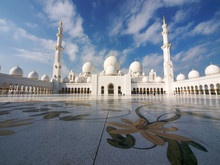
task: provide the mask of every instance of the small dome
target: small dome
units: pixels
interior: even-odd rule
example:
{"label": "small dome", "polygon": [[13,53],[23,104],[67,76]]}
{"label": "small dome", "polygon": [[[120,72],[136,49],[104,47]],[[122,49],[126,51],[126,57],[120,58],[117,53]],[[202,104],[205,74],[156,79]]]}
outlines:
{"label": "small dome", "polygon": [[76,77],[75,80],[76,83],[80,83],[81,81],[82,80],[78,77]]}
{"label": "small dome", "polygon": [[149,82],[149,77],[144,76],[142,80],[142,82],[146,83]]}
{"label": "small dome", "polygon": [[200,77],[200,76],[199,72],[193,69],[193,70],[189,72],[188,77],[189,79],[196,78]]}
{"label": "small dome", "polygon": [[157,83],[161,83],[162,82],[162,78],[158,76],[157,78],[156,76],[155,82]]}
{"label": "small dome", "polygon": [[136,61],[135,61],[132,63],[131,64],[129,68],[129,72],[136,73],[142,73],[142,66],[140,62]]}
{"label": "small dome", "polygon": [[116,68],[116,71],[119,71],[120,69],[120,63],[117,59],[116,57],[111,55],[111,56],[108,57],[104,62],[104,70],[106,71],[108,66],[112,66],[111,65]]}
{"label": "small dome", "polygon": [[92,73],[94,71],[94,67],[92,63],[89,61],[85,63],[82,68],[82,72],[85,73]]}
{"label": "small dome", "polygon": [[176,80],[179,81],[185,80],[185,75],[181,73],[178,75],[177,74]]}
{"label": "small dome", "polygon": [[69,83],[69,79],[70,78],[66,77],[63,79],[63,83]]}
{"label": "small dome", "polygon": [[105,75],[105,71],[101,71],[103,72],[100,72],[100,76],[104,76]]}
{"label": "small dome", "polygon": [[34,70],[28,74],[28,78],[35,80],[38,80],[39,76],[37,72]]}
{"label": "small dome", "polygon": [[44,74],[41,78],[42,81],[49,82],[50,81],[50,77],[46,74]]}
{"label": "small dome", "polygon": [[87,79],[87,83],[91,83],[91,77],[88,77]]}
{"label": "small dome", "polygon": [[117,74],[117,71],[114,66],[110,65],[111,66],[108,66],[105,72],[106,75],[113,75]]}
{"label": "small dome", "polygon": [[20,77],[24,76],[23,75],[23,71],[18,65],[16,66],[11,69],[9,74],[13,76]]}
{"label": "small dome", "polygon": [[205,75],[209,75],[218,74],[220,71],[219,67],[215,65],[212,64],[210,65],[207,67],[206,67],[205,71]]}

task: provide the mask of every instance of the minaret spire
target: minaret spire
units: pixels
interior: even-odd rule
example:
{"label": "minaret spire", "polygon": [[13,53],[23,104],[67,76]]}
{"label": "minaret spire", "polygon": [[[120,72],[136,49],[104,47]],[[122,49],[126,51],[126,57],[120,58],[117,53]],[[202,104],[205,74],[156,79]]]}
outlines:
{"label": "minaret spire", "polygon": [[57,91],[59,87],[59,83],[61,82],[61,75],[62,65],[62,61],[61,56],[62,58],[62,53],[64,49],[62,46],[62,40],[63,36],[62,31],[63,31],[62,24],[62,20],[61,18],[60,25],[58,28],[57,39],[57,43],[55,47],[55,59],[53,67],[53,79],[55,84],[56,81],[56,85],[54,84],[55,86],[54,86]]}
{"label": "minaret spire", "polygon": [[170,49],[172,45],[169,43],[168,36],[169,32],[167,28],[167,24],[165,22],[165,17],[163,17],[163,24],[162,26],[163,30],[161,34],[162,34],[163,38],[163,45],[161,47],[162,51],[163,49],[164,61],[164,76],[165,82],[166,86],[165,84],[166,89],[165,89],[167,94],[171,94],[173,93],[172,84],[174,82],[173,73],[173,66],[170,56]]}

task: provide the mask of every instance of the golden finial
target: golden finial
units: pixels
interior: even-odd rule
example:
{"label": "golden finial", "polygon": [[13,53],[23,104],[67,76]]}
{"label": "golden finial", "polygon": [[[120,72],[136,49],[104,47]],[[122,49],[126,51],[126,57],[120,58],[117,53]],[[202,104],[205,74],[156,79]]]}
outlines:
{"label": "golden finial", "polygon": [[111,56],[113,56],[113,52],[111,52]]}
{"label": "golden finial", "polygon": [[62,25],[62,20],[61,18],[60,25],[61,27]]}
{"label": "golden finial", "polygon": [[165,24],[165,17],[163,15],[163,21]]}
{"label": "golden finial", "polygon": [[212,66],[212,61],[211,64]]}
{"label": "golden finial", "polygon": [[136,62],[136,57],[135,60]]}
{"label": "golden finial", "polygon": [[17,64],[17,67],[19,67],[19,64]]}

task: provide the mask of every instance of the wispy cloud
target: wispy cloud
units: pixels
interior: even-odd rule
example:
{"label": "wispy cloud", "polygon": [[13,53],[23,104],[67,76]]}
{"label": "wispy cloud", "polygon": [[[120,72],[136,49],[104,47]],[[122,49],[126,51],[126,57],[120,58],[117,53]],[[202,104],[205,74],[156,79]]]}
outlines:
{"label": "wispy cloud", "polygon": [[38,27],[38,24],[34,23],[26,22],[28,23],[25,23],[26,26],[31,28],[35,28]]}
{"label": "wispy cloud", "polygon": [[136,45],[136,46],[140,46],[141,44],[145,45],[146,42],[150,42],[154,44],[157,44],[161,42],[161,32],[160,34],[161,28],[161,23],[157,22],[156,22],[150,26],[145,32],[136,34],[135,36],[134,34],[134,38]]}
{"label": "wispy cloud", "polygon": [[159,74],[162,78],[163,76],[163,55],[160,55],[156,53],[148,55],[147,54],[144,58],[143,56],[142,65],[146,74],[148,74],[152,68],[153,69],[158,73],[156,74]]}
{"label": "wispy cloud", "polygon": [[29,51],[24,49],[16,49],[18,53],[15,55],[17,56],[29,59],[40,62],[45,63],[50,63],[52,62],[51,58],[52,58],[51,54],[40,52]]}
{"label": "wispy cloud", "polygon": [[32,45],[27,48],[15,48],[15,49],[17,52],[17,56],[25,58],[34,60],[39,62],[46,63],[51,62],[51,60],[49,59],[53,58],[54,50],[53,48],[56,43],[56,41],[45,39],[31,34],[26,31],[25,29],[18,27],[12,21],[8,20],[1,19],[0,24],[2,25],[3,23],[4,27],[3,31],[8,33],[14,37],[12,38],[16,40],[19,42],[23,42],[32,43],[30,44]]}
{"label": "wispy cloud", "polygon": [[70,57],[68,58],[72,61],[75,61],[76,57],[77,52],[78,54],[79,49],[77,45],[72,43],[67,42],[65,48],[65,53]]}
{"label": "wispy cloud", "polygon": [[76,7],[70,0],[64,0],[66,1],[60,0],[45,0],[47,1],[43,1],[44,11],[46,14],[46,18],[48,18],[56,27],[58,23],[62,18],[63,24],[63,26],[66,32],[73,38],[80,38],[84,39],[88,37],[84,34],[84,31],[82,25],[83,21],[82,17],[78,14]]}
{"label": "wispy cloud", "polygon": [[[161,31],[161,21],[160,23],[158,19],[155,19],[155,16],[158,10],[164,7],[176,7],[181,6],[185,4],[196,3],[200,1],[201,0],[175,0],[177,1],[171,0],[154,0],[156,1],[148,0],[145,1],[143,0],[136,1],[128,0],[122,5],[122,9],[121,14],[117,15],[113,21],[112,20],[113,24],[111,26],[109,34],[114,36],[115,35],[132,35],[136,46],[145,45],[147,42],[155,44],[158,44],[160,40],[158,37],[159,33],[159,28]],[[189,14],[184,10],[181,10],[177,11],[174,18],[173,17],[173,22],[177,23],[183,20],[188,17]],[[189,27],[181,27],[176,31],[176,35],[182,31],[183,31]]]}

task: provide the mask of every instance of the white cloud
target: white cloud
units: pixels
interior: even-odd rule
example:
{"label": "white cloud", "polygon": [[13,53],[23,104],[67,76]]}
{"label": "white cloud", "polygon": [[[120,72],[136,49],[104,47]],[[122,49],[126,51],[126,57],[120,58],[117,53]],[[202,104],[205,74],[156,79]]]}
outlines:
{"label": "white cloud", "polygon": [[25,23],[25,25],[31,28],[35,28],[39,25],[35,23],[26,22],[28,23]]}
{"label": "white cloud", "polygon": [[134,34],[134,39],[137,46],[140,46],[142,43],[143,45],[147,42],[150,42],[154,44],[157,44],[161,42],[161,32],[160,34],[161,28],[161,23],[157,22],[156,22],[150,26],[145,32],[136,34],[135,36]]}
{"label": "white cloud", "polygon": [[199,0],[163,0],[163,1],[165,5],[170,7],[174,6],[178,6],[189,3],[195,3],[201,1]]}
{"label": "white cloud", "polygon": [[68,43],[67,41],[65,48],[65,52],[69,57],[71,61],[75,61],[76,57],[76,53],[77,54],[79,49],[77,45],[72,43]]}
{"label": "white cloud", "polygon": [[17,42],[27,42],[32,46],[28,46],[30,47],[24,49],[20,48],[18,49],[16,48],[14,49],[18,51],[17,55],[21,57],[30,59],[41,62],[46,63],[48,63],[50,58],[54,57],[51,55],[54,55],[54,50],[53,48],[55,44],[56,46],[56,41],[46,39],[33,35],[29,33],[25,30],[21,28],[16,26],[12,21],[8,20],[1,19],[0,24],[4,24],[4,28],[7,29],[6,33],[12,34],[13,38],[14,39],[19,41]]}
{"label": "white cloud", "polygon": [[218,20],[212,19],[212,20],[199,23],[196,27],[192,30],[191,35],[199,34],[203,34],[206,35],[210,34],[214,32],[218,29],[219,29],[220,25],[220,21]]}
{"label": "white cloud", "polygon": [[39,52],[30,51],[23,49],[16,49],[18,53],[15,55],[17,56],[29,59],[40,62],[45,63],[49,63],[53,62],[51,60],[52,57],[51,54]]}
{"label": "white cloud", "polygon": [[157,73],[158,74],[163,77],[163,66],[162,68],[163,64],[162,66],[163,62],[163,55],[160,55],[156,53],[148,55],[147,55],[143,58],[142,63],[143,69],[144,67],[144,71],[147,75],[149,73],[151,69],[154,69]]}
{"label": "white cloud", "polygon": [[10,30],[14,25],[11,21],[3,19],[0,19],[0,31],[3,32],[9,32]]}
{"label": "white cloud", "polygon": [[207,49],[203,46],[205,45],[200,45],[196,46],[192,48],[190,48],[186,53],[185,51],[184,56],[181,60],[183,62],[192,61],[201,55],[202,55],[207,52]]}
{"label": "white cloud", "polygon": [[51,22],[52,21],[56,27],[58,23],[62,18],[63,23],[63,27],[68,34],[73,38],[77,38],[75,37],[82,38],[87,38],[85,34],[84,33],[82,25],[83,21],[83,20],[79,14],[77,13],[75,5],[69,0],[47,0],[43,2],[44,10],[44,11]]}
{"label": "white cloud", "polygon": [[182,56],[183,56],[183,52],[180,52],[176,54],[172,59],[174,62],[177,61],[179,61]]}
{"label": "white cloud", "polygon": [[160,2],[160,0],[150,1],[148,0],[143,3],[139,10],[136,11],[127,21],[127,29],[125,29],[124,34],[135,34],[139,32],[145,27],[147,26],[149,21],[154,13],[161,5],[159,2]]}
{"label": "white cloud", "polygon": [[182,21],[188,17],[189,11],[187,10],[178,10],[173,18],[174,22],[177,23]]}
{"label": "white cloud", "polygon": [[70,71],[64,63],[62,66],[62,77],[66,77],[67,76],[68,77]]}
{"label": "white cloud", "polygon": [[206,35],[210,34],[214,32],[220,28],[220,21],[219,19],[220,15],[220,11],[217,11],[212,19],[207,21],[204,21],[200,23],[196,26],[195,27],[190,34],[192,35],[201,34]]}

